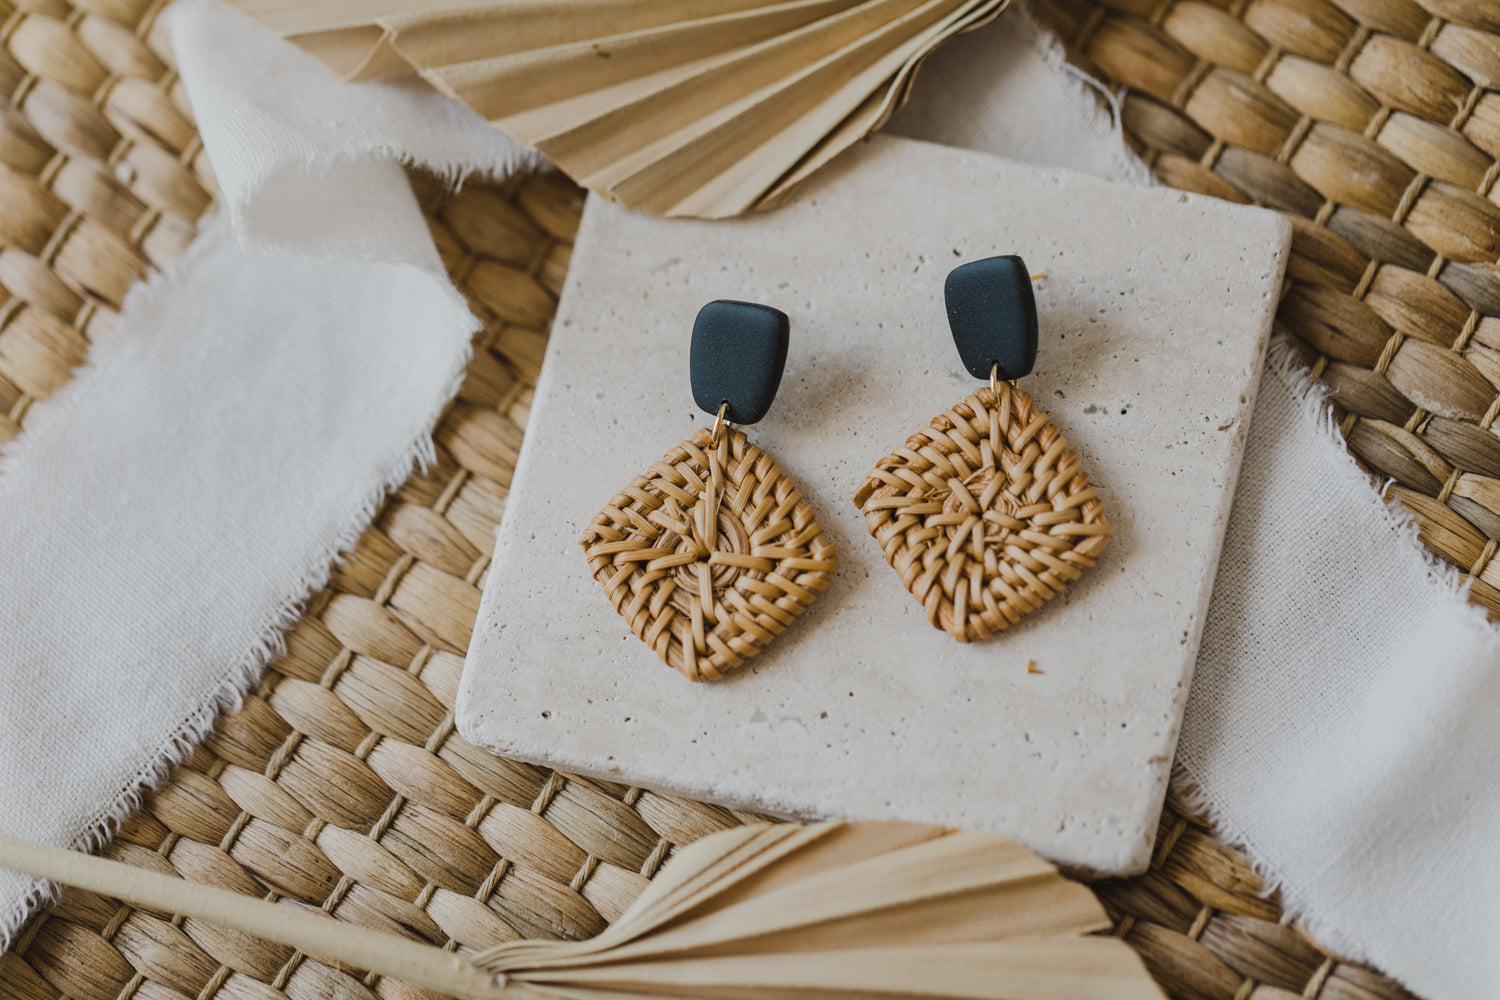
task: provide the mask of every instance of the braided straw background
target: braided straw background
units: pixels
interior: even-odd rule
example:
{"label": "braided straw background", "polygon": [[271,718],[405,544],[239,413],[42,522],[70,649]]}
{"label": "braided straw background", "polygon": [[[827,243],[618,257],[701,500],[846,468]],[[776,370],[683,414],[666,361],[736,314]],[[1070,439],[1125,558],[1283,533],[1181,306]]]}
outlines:
{"label": "braided straw background", "polygon": [[[138,865],[436,942],[478,947],[517,936],[590,935],[618,915],[676,847],[742,819],[724,809],[505,761],[473,748],[454,733],[451,707],[496,523],[502,510],[580,207],[578,192],[551,175],[495,186],[471,184],[453,198],[416,178],[433,232],[455,280],[486,322],[461,392],[437,430],[439,464],[398,491],[289,637],[289,653],[122,829],[104,853]],[[0,440],[24,427],[32,404],[65,382],[132,282],[182,251],[214,190],[193,126],[154,24],[154,0],[30,0],[19,8],[0,0],[0,204]],[[1218,1000],[1388,1000],[1406,995],[1386,979],[1322,952],[1288,922],[1240,854],[1216,843],[1198,821],[1169,808],[1149,875],[1097,886],[1126,937],[1176,997]],[[359,1000],[431,996],[389,980],[368,982],[307,956],[224,930],[72,891],[31,923],[0,962],[2,1000]],[[1292,280],[1319,288],[1309,248],[1339,246],[1327,228],[1304,225]],[[1255,49],[1257,33],[1220,10],[1216,34]],[[1471,234],[1473,214],[1460,213],[1447,225],[1427,214],[1427,233]],[[1330,323],[1359,305],[1343,293],[1320,292]],[[1412,76],[1409,94],[1426,93],[1426,79]],[[1139,35],[1161,29],[1137,18]],[[1178,124],[1188,141],[1204,132]]]}
{"label": "braided straw background", "polygon": [[853,501],[865,512],[871,535],[880,543],[887,560],[926,611],[929,622],[962,642],[987,639],[1049,602],[1094,564],[1107,546],[1113,531],[1074,451],[1030,395],[1003,382],[973,394],[938,417],[879,463]]}
{"label": "braided straw background", "polygon": [[710,428],[701,428],[626,486],[592,521],[580,539],[590,566],[612,605],[666,664],[694,681],[719,679],[759,653],[827,588],[838,565],[834,547],[801,494],[775,461],[734,428],[722,429],[715,444]]}
{"label": "braided straw background", "polygon": [[1415,515],[1428,548],[1472,578],[1471,600],[1500,614],[1500,441],[1493,428],[1500,409],[1500,96],[1500,2],[1478,0],[1040,0],[1040,11],[1060,32],[1078,63],[1127,92],[1122,105],[1127,134],[1161,179],[1177,187],[1282,210],[1296,230],[1278,325],[1299,343],[1316,371],[1331,387],[1349,450],[1373,473],[1396,480],[1393,492]]}

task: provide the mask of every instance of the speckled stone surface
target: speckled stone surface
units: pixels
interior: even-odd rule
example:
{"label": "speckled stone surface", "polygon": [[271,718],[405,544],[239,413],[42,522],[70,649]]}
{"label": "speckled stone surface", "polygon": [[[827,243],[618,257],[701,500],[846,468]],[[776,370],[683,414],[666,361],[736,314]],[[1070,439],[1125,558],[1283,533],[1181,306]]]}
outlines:
{"label": "speckled stone surface", "polygon": [[[1079,872],[1127,874],[1147,867],[1291,232],[1279,215],[1162,189],[1143,189],[913,141],[879,137],[850,151],[779,211],[730,222],[661,221],[591,199],[580,230],[458,696],[458,727],[467,738],[494,751],[563,769],[785,816],[911,819],[1000,832]],[[1037,371],[1022,381],[1078,452],[1104,498],[1117,535],[1098,565],[1057,600],[998,638],[965,647],[930,626],[867,532],[851,497],[877,459],[980,384],[963,370],[946,325],[942,292],[946,272],[962,261],[1012,251],[1049,276],[1037,288],[1041,333]],[[791,315],[791,349],[780,394],[766,419],[747,431],[798,484],[837,546],[842,566],[827,593],[762,655],[725,682],[694,685],[661,663],[610,607],[577,542],[590,517],[629,480],[708,420],[691,403],[687,346],[696,309],[715,297],[768,302]]]}

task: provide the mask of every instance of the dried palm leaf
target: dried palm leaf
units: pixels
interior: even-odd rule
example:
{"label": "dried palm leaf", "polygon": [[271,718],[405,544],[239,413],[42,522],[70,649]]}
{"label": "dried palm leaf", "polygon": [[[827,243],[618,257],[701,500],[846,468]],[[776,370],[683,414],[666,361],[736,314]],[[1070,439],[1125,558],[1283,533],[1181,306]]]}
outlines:
{"label": "dried palm leaf", "polygon": [[583,941],[518,941],[464,957],[410,940],[89,856],[0,836],[0,864],[152,908],[214,922],[456,996],[510,1000],[641,1000],[687,996],[704,1000],[888,1000],[915,997],[992,1000],[1164,1000],[1136,954],[1118,938],[1095,935],[1110,924],[1094,894],[1024,848],[996,836],[891,822],[745,826],[705,838],[680,852],[619,919],[597,937]]}
{"label": "dried palm leaf", "polygon": [[539,150],[582,185],[637,209],[668,215],[724,217],[774,205],[811,172],[884,122],[901,105],[920,61],[943,41],[996,15],[1007,0],[424,0],[232,0],[243,10],[292,39],[351,80],[417,74],[508,133]]}

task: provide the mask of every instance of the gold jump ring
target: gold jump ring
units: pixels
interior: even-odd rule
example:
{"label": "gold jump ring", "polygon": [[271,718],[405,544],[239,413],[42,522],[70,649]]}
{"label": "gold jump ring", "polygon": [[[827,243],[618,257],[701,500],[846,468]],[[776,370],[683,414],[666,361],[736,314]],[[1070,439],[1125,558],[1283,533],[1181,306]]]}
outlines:
{"label": "gold jump ring", "polygon": [[727,400],[721,404],[716,417],[711,431],[710,444],[711,447],[716,447],[718,442],[719,436],[724,423],[728,405]]}
{"label": "gold jump ring", "polygon": [[[998,402],[999,372],[999,367],[998,363],[993,363],[992,366],[990,380],[990,385],[992,392],[992,399]],[[1018,380],[1011,379],[1007,381],[1012,390],[1018,390]]]}

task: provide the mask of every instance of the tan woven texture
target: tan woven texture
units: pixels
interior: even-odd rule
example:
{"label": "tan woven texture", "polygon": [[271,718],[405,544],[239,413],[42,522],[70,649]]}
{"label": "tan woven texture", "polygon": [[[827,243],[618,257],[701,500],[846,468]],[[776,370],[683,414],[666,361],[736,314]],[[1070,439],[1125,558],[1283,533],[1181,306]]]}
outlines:
{"label": "tan woven texture", "polygon": [[1500,442],[1493,425],[1500,412],[1500,166],[1500,2],[1478,0],[1043,0],[1041,10],[1056,25],[1079,63],[1124,89],[1123,114],[1128,135],[1162,179],[1176,187],[1283,210],[1296,232],[1277,324],[1300,344],[1319,375],[1336,391],[1335,402],[1349,449],[1372,473],[1395,480],[1394,494],[1415,514],[1428,547],[1473,579],[1472,600],[1500,613],[1500,562],[1493,559],[1500,534]]}
{"label": "tan woven texture", "polygon": [[931,624],[963,642],[988,638],[1041,608],[1097,562],[1113,534],[1102,505],[1068,442],[1027,393],[999,381],[956,404],[879,463],[855,498],[888,562],[923,607]]}
{"label": "tan woven texture", "polygon": [[[479,948],[517,936],[591,935],[617,916],[676,847],[741,819],[724,809],[506,761],[473,748],[454,733],[451,708],[496,524],[501,513],[580,206],[577,192],[552,176],[500,186],[470,185],[451,199],[425,181],[419,185],[442,254],[485,323],[463,390],[437,430],[439,463],[397,492],[289,637],[289,653],[122,830],[104,853],[142,866],[440,943]],[[7,438],[26,422],[30,404],[65,382],[132,282],[183,249],[213,190],[186,108],[142,0],[95,0],[75,7],[52,0],[15,9],[1,1],[0,81],[10,98],[0,115],[0,424]],[[1214,842],[1198,822],[1168,811],[1150,875],[1097,886],[1123,933],[1177,997],[1219,1000],[1388,1000],[1405,994],[1378,975],[1325,954],[1285,920],[1241,855]],[[0,998],[7,1000],[358,1000],[431,996],[211,926],[133,909],[79,891],[34,920],[0,961]],[[1336,246],[1327,230],[1304,226],[1293,281],[1308,286],[1307,244]],[[1216,28],[1254,49],[1260,35],[1223,12],[1210,10]],[[1352,299],[1320,293],[1331,317],[1359,307]],[[1467,215],[1457,215],[1448,232],[1470,232]],[[1408,75],[1408,93],[1421,93],[1427,78]],[[1160,29],[1140,20],[1142,38]]]}
{"label": "tan woven texture", "polygon": [[833,545],[799,491],[774,460],[737,429],[700,429],[627,485],[591,522],[581,540],[590,569],[611,603],[635,632],[665,663],[694,681],[719,679],[762,651],[826,590],[838,565]]}

